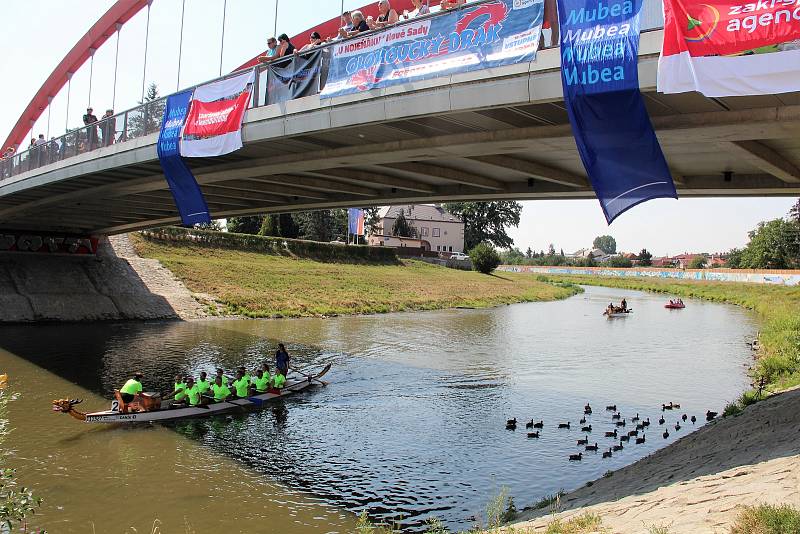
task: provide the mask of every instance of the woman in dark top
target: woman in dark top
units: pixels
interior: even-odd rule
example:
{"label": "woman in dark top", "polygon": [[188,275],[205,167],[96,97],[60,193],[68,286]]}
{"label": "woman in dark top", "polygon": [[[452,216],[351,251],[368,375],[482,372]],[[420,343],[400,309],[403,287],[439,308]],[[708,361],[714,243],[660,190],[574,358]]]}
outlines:
{"label": "woman in dark top", "polygon": [[361,11],[353,11],[351,15],[353,28],[352,30],[348,31],[344,28],[339,29],[339,33],[340,37],[345,38],[352,37],[360,33],[370,31],[370,29]]}
{"label": "woman in dark top", "polygon": [[290,357],[283,343],[280,343],[276,352],[276,366],[279,371],[284,375],[284,377],[288,375]]}
{"label": "woman in dark top", "polygon": [[278,38],[279,42],[279,49],[278,56],[283,57],[291,55],[295,52],[295,47],[290,41],[289,37],[285,34],[281,34]]}

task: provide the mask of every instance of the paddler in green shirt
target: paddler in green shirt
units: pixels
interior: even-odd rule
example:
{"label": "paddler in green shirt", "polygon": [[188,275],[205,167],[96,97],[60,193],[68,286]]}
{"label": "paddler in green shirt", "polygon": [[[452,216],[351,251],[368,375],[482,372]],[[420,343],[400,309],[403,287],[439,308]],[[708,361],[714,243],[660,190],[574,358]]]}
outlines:
{"label": "paddler in green shirt", "polygon": [[228,386],[229,384],[229,379],[228,377],[224,375],[224,370],[221,368],[217,368],[216,371],[215,382],[217,378],[221,378],[222,380],[223,385]]}
{"label": "paddler in green shirt", "polygon": [[242,374],[243,378],[247,379],[248,385],[251,381],[251,375],[247,372],[245,367],[243,366],[239,368],[239,370]]}
{"label": "paddler in green shirt", "polygon": [[128,405],[137,399],[142,397],[143,386],[142,386],[141,381],[143,377],[142,373],[136,372],[133,377],[126,382],[120,390],[120,396],[123,402],[122,411],[124,413],[128,413]]}
{"label": "paddler in green shirt", "polygon": [[282,389],[286,382],[286,378],[279,369],[277,371],[272,380],[273,382],[273,387],[276,389]]}
{"label": "paddler in green shirt", "polygon": [[227,385],[223,383],[223,376],[216,376],[215,382],[212,386],[212,390],[214,395],[214,402],[220,402],[225,401],[231,394],[231,392]]}
{"label": "paddler in green shirt", "polygon": [[204,394],[208,392],[211,388],[212,384],[207,378],[207,373],[204,371],[200,373],[200,379],[197,381],[196,385],[198,388],[200,394]]}
{"label": "paddler in green shirt", "polygon": [[185,389],[187,389],[187,385],[182,375],[177,375],[175,378],[174,388],[173,393],[164,399],[165,400],[172,398],[179,403],[183,402],[186,397]]}
{"label": "paddler in green shirt", "polygon": [[236,376],[236,379],[233,383],[237,397],[242,398],[248,398],[250,382],[249,378],[245,378],[243,371],[238,369]]}
{"label": "paddler in green shirt", "polygon": [[261,394],[266,393],[269,389],[271,380],[270,376],[268,372],[266,374],[261,370],[257,370],[256,375],[253,379],[253,389],[255,394]]}
{"label": "paddler in green shirt", "polygon": [[197,406],[201,404],[202,400],[202,394],[200,390],[199,385],[194,382],[193,378],[189,377],[186,381],[186,385],[185,394],[187,399],[190,406]]}

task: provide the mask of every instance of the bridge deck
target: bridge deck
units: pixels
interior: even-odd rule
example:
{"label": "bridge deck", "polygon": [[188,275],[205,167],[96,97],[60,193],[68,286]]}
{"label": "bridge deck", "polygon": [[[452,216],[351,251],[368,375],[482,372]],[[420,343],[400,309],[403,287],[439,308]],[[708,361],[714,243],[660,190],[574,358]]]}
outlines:
{"label": "bridge deck", "polygon": [[[594,198],[579,158],[563,104],[558,49],[541,51],[536,62],[448,77],[328,100],[315,96],[247,111],[243,133],[246,147],[226,157],[190,160],[214,218],[269,212],[283,212],[322,208],[461,200]],[[643,33],[640,49],[640,86],[682,197],[800,195],[800,93],[756,97],[706,98],[696,93],[665,95],[655,92],[657,61],[662,31]],[[155,147],[157,132],[35,169],[0,181],[0,227],[112,234],[180,222],[158,161]]]}

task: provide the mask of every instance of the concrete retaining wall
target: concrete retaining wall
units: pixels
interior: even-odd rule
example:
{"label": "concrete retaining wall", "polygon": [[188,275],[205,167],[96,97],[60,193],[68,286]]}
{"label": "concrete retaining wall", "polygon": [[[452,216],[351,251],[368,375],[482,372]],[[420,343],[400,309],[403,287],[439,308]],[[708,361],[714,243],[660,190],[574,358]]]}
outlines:
{"label": "concrete retaining wall", "polygon": [[97,256],[72,257],[29,254],[0,254],[0,322],[69,321],[80,321],[178,319],[183,315],[170,301],[170,296],[167,292],[151,289],[146,282],[147,276],[141,276],[127,259],[118,257],[108,240],[102,239]]}
{"label": "concrete retaining wall", "polygon": [[636,277],[689,280],[696,281],[717,281],[796,286],[800,286],[800,271],[786,270],[737,270],[731,269],[689,270],[646,268],[630,268],[582,267],[503,265],[497,270],[509,272],[561,275],[586,275],[618,277]]}

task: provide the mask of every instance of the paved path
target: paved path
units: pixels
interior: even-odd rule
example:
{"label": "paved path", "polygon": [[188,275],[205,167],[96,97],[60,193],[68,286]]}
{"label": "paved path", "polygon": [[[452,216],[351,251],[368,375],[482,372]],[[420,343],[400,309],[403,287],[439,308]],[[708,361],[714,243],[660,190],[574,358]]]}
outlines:
{"label": "paved path", "polygon": [[141,258],[137,253],[128,235],[124,234],[110,237],[109,241],[116,256],[126,261],[149,291],[156,295],[163,297],[170,305],[178,317],[185,320],[203,318],[207,316],[202,306],[194,297],[184,284],[175,277],[172,272],[162,266],[158,260]]}

